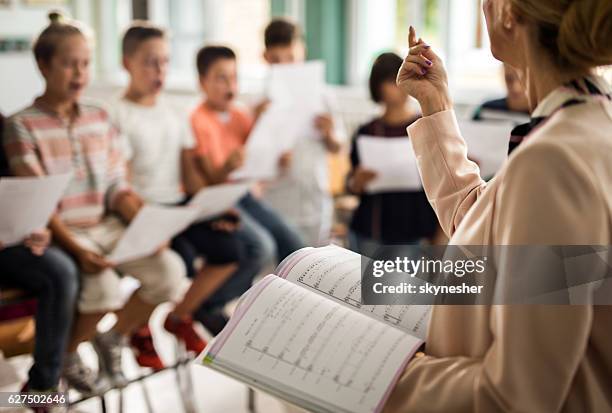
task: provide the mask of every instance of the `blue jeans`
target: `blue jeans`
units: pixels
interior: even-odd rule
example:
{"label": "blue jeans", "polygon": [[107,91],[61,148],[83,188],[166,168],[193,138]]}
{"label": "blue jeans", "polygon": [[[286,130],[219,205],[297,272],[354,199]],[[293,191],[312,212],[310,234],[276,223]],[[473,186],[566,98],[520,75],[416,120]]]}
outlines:
{"label": "blue jeans", "polygon": [[240,213],[240,225],[236,234],[243,247],[243,256],[236,271],[203,305],[196,313],[196,319],[198,313],[211,311],[221,307],[233,299],[240,296],[251,287],[254,278],[263,270],[266,265],[279,262],[297,249],[304,247],[304,244],[296,230],[292,228],[272,209],[249,194],[242,199],[238,205]]}
{"label": "blue jeans", "polygon": [[275,248],[275,253],[276,263],[280,262],[289,255],[295,251],[306,246],[298,231],[294,228],[275,211],[263,201],[257,199],[250,194],[242,198],[238,205],[242,215],[248,215],[259,225],[259,229],[262,229],[272,237]]}
{"label": "blue jeans", "polygon": [[71,330],[78,292],[79,280],[79,273],[75,264],[68,255],[59,249],[52,247],[48,248],[42,256],[34,256],[26,247],[18,246],[0,250],[0,274],[2,285],[26,290],[36,296],[37,300],[35,349],[34,350],[34,363],[29,372],[29,385],[31,389],[44,390],[54,388],[58,386],[66,346]]}

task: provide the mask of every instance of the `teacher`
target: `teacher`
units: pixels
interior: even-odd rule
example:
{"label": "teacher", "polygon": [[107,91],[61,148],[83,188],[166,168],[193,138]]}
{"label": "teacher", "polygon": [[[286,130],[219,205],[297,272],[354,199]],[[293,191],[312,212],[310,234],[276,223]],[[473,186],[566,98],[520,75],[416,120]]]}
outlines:
{"label": "teacher", "polygon": [[[452,245],[612,245],[612,106],[610,85],[595,73],[598,66],[612,64],[612,0],[485,0],[484,8],[493,56],[515,68],[521,74],[531,108],[531,125],[516,129],[511,140],[512,154],[493,180],[487,184],[480,178],[478,166],[467,159],[465,143],[458,128],[448,91],[446,72],[440,59],[410,28],[409,52],[398,75],[398,85],[419,101],[424,117],[408,128],[427,195]],[[612,306],[486,305],[480,306],[436,306],[432,314],[425,354],[414,358],[408,365],[386,404],[386,412],[612,412]],[[497,278],[513,278],[500,267]]]}

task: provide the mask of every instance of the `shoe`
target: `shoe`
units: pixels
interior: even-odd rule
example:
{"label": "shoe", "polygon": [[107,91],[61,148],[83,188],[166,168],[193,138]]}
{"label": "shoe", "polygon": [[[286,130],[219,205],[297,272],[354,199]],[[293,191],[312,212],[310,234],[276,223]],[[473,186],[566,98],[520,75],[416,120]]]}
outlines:
{"label": "shoe", "polygon": [[99,377],[88,367],[83,363],[78,353],[74,353],[66,355],[63,368],[62,375],[68,387],[76,390],[85,397],[101,394],[108,390],[110,386],[109,386],[108,382]]}
{"label": "shoe", "polygon": [[169,314],[164,323],[164,328],[171,333],[176,336],[179,340],[184,342],[187,350],[199,354],[203,351],[207,343],[195,330],[193,326],[193,321],[191,317],[180,318],[171,314]]}
{"label": "shoe", "polygon": [[217,336],[225,327],[229,320],[221,310],[214,310],[205,312],[200,311],[195,314],[195,319],[201,323],[213,336]]}
{"label": "shoe", "polygon": [[122,351],[126,344],[127,339],[112,331],[97,334],[92,341],[93,346],[98,356],[100,369],[100,373],[105,375],[114,388],[122,388],[127,386],[129,382],[125,376],[122,369]]}
{"label": "shoe", "polygon": [[148,325],[145,325],[133,333],[130,339],[130,344],[134,352],[137,363],[142,367],[151,368],[156,371],[163,370],[164,365],[154,346],[152,335]]}

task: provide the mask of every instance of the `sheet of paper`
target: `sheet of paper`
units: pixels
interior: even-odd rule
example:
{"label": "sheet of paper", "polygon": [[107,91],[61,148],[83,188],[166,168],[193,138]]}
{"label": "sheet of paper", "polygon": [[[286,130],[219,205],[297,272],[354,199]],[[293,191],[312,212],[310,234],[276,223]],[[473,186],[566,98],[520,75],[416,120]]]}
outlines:
{"label": "sheet of paper", "polygon": [[18,244],[32,232],[46,227],[51,216],[54,212],[71,178],[70,173],[60,175],[52,175],[41,177],[23,178],[9,177],[0,179],[0,241],[6,246]]}
{"label": "sheet of paper", "polygon": [[508,144],[511,132],[514,126],[512,122],[492,122],[478,121],[458,120],[459,127],[463,137],[468,147],[468,156],[479,164],[482,178],[493,176],[501,167],[507,158]]}
{"label": "sheet of paper", "polygon": [[424,339],[427,333],[431,307],[424,305],[361,305],[361,274],[362,256],[349,250],[331,245],[326,247],[312,248],[305,248],[296,252],[283,261],[275,271],[278,276],[321,295],[402,330],[417,337]]}
{"label": "sheet of paper", "polygon": [[369,183],[365,190],[370,193],[396,191],[411,191],[420,190],[422,186],[415,155],[408,137],[379,137],[362,135],[357,138],[357,143],[361,165],[366,168],[377,172],[377,177]]}
{"label": "sheet of paper", "polygon": [[271,66],[268,82],[268,98],[273,102],[278,104],[291,105],[299,104],[301,108],[322,112],[324,108],[325,68],[324,61],[308,61],[308,62],[296,64],[277,64]]}
{"label": "sheet of paper", "polygon": [[197,220],[200,221],[211,218],[220,214],[235,206],[238,201],[247,193],[252,186],[250,182],[242,183],[230,183],[218,185],[201,189],[189,202],[188,206],[197,210]]}
{"label": "sheet of paper", "polygon": [[245,164],[229,176],[233,179],[268,179],[278,176],[278,160],[283,153],[293,148],[299,139],[318,135],[314,132],[314,120],[316,115],[326,112],[324,96],[325,80],[325,67],[322,61],[314,61],[301,64],[285,64],[273,65],[270,70],[267,89],[267,93],[271,103],[268,109],[260,116],[247,141],[245,148]]}
{"label": "sheet of paper", "polygon": [[261,115],[248,138],[245,148],[245,162],[243,166],[235,171],[230,175],[230,179],[263,179],[272,178],[278,175],[278,162],[281,155],[292,148],[300,136],[300,132],[304,126],[304,114],[291,106],[271,104],[269,108]]}
{"label": "sheet of paper", "polygon": [[117,264],[141,258],[151,255],[163,244],[188,227],[191,223],[195,221],[198,214],[197,210],[185,207],[166,207],[149,205],[145,205],[134,218],[113,250],[107,257],[108,260]]}
{"label": "sheet of paper", "polygon": [[365,413],[379,412],[400,372],[422,341],[360,313],[270,274],[253,287],[224,330],[204,352],[200,362],[214,369],[217,363],[242,379],[252,379],[278,395],[313,411]]}

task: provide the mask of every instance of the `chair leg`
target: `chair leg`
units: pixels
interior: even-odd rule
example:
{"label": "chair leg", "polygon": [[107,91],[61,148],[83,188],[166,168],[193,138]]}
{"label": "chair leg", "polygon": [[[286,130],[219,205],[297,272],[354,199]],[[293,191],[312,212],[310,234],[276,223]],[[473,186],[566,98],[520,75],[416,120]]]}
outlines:
{"label": "chair leg", "polygon": [[119,410],[118,408],[119,413],[123,413],[124,405],[124,388],[120,388],[119,390],[118,388],[119,396],[118,400]]}
{"label": "chair leg", "polygon": [[101,411],[102,413],[106,413],[107,412],[105,396],[103,393],[99,398],[100,399],[100,403]]}
{"label": "chair leg", "polygon": [[139,381],[143,393],[143,397],[147,408],[148,413],[153,413],[153,408],[152,403],[144,378],[143,379]]}
{"label": "chair leg", "polygon": [[175,372],[177,385],[185,413],[194,413],[196,412],[191,379],[191,375],[189,369],[188,355],[182,343],[177,342],[175,346],[176,361]]}
{"label": "chair leg", "polygon": [[247,403],[247,409],[249,413],[256,413],[256,399],[255,401],[256,396],[255,392],[252,387],[248,387],[248,391],[247,398],[248,396]]}

